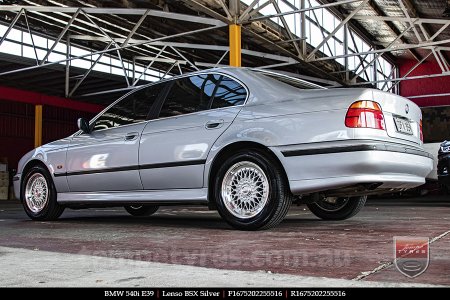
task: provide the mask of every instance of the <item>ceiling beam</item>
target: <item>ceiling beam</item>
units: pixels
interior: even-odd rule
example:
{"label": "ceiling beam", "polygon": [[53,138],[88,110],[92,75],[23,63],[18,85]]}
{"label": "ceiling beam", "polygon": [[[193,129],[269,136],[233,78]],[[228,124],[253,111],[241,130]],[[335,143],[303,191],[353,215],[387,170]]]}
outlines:
{"label": "ceiling beam", "polygon": [[[148,16],[158,17],[168,19],[212,25],[216,26],[225,24],[224,20],[208,18],[164,11],[160,10],[153,10],[133,8],[113,8],[91,7],[81,7],[86,14],[98,14],[121,15],[141,15],[148,14]],[[11,5],[0,5],[0,11],[20,12],[22,9],[31,12],[69,13],[73,14],[77,12],[80,7],[69,7],[47,6],[33,6]],[[188,2],[191,4],[197,1],[183,1]],[[226,20],[226,18],[222,16]]]}
{"label": "ceiling beam", "polygon": [[[414,4],[409,0],[399,0],[399,4],[406,4],[407,8],[405,5],[402,5],[402,8],[406,10],[410,17],[417,18],[421,17],[419,13]],[[445,67],[441,67],[443,72],[448,71],[449,61],[450,63],[449,57],[445,53],[443,54],[439,51],[432,49],[432,51],[438,64],[441,65],[441,58],[444,65],[445,63]],[[439,32],[432,33],[426,24],[421,23],[419,26],[426,40],[431,41],[438,37],[439,34],[435,34]],[[444,30],[449,23],[443,25]]]}
{"label": "ceiling beam", "polygon": [[207,15],[227,24],[230,24],[232,20],[231,20],[219,13],[213,10],[194,0],[182,0],[186,5],[193,8],[198,11],[206,14]]}
{"label": "ceiling beam", "polygon": [[[361,24],[361,23],[357,21],[355,17],[359,15],[356,14],[348,23],[349,27],[350,28],[367,43],[375,48],[376,48],[376,45],[374,44],[373,37]],[[342,19],[348,16],[348,14],[344,13],[344,10],[341,5],[337,7],[333,7],[329,8],[332,13]],[[396,59],[395,58],[391,53],[387,53],[383,56],[391,63],[394,64]],[[318,0],[320,4],[321,3],[332,3],[332,1],[328,0]]]}
{"label": "ceiling beam", "polygon": [[371,51],[367,51],[363,52],[353,53],[345,55],[339,55],[335,56],[318,58],[311,61],[324,61],[334,59],[349,57],[362,55],[369,54],[374,54],[395,51],[413,49],[423,48],[431,46],[436,46],[450,43],[450,39],[445,40],[429,42],[420,43],[416,44],[404,44],[398,45],[398,47],[391,46],[391,48],[380,49]]}
{"label": "ceiling beam", "polygon": [[[355,20],[360,20],[364,21],[364,20],[385,21],[393,21],[402,22],[406,23],[411,21],[407,17],[389,16],[380,16],[360,15],[357,15],[353,16],[354,21]],[[448,23],[450,21],[447,19],[443,19],[423,18],[412,18],[412,21],[415,21],[416,24],[426,23],[427,24],[440,24],[444,25]]]}
{"label": "ceiling beam", "polygon": [[248,28],[244,26],[243,27],[244,32],[251,34],[251,35],[260,40],[271,45],[277,49],[281,52],[294,59],[298,61],[300,65],[306,66],[304,65],[306,65],[314,72],[323,78],[325,78],[336,81],[337,82],[342,85],[345,85],[345,82],[344,82],[323,69],[312,64],[307,63],[291,52],[284,48],[278,45],[272,41]]}
{"label": "ceiling beam", "polygon": [[[380,7],[376,1],[371,0],[370,2],[369,0],[369,6],[375,11],[377,15],[382,16],[387,16],[384,12]],[[385,25],[389,27],[393,34],[397,37],[402,34],[400,30],[395,26],[395,24],[390,21],[384,21]],[[408,50],[412,56],[418,61],[420,61],[422,57],[420,55],[416,50],[412,49]],[[410,41],[402,35],[401,40],[404,44],[408,44],[412,41]]]}

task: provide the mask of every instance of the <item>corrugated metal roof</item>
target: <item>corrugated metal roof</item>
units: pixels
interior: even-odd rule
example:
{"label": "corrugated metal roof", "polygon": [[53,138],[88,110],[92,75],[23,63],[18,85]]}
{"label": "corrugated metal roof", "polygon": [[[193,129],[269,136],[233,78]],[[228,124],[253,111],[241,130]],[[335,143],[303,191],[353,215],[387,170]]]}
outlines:
{"label": "corrugated metal roof", "polygon": [[[383,22],[371,20],[357,20],[370,34],[369,38],[381,45],[386,46],[396,38],[401,33],[410,27],[410,22],[389,21]],[[417,18],[443,19],[443,13],[447,6],[447,0],[441,0],[428,1],[422,0],[401,0],[402,1],[410,17],[414,19]],[[358,15],[375,16],[401,17],[405,18],[406,16],[400,5],[399,0],[372,0],[358,13]],[[403,43],[416,44],[420,42],[416,36],[414,31],[410,29],[404,35]],[[442,25],[426,24],[424,27],[428,34],[432,35],[438,31]],[[353,11],[360,3],[342,4],[342,9],[347,13]],[[443,40],[450,38],[450,28],[446,28],[436,39]],[[412,58],[410,51],[397,51],[392,54],[406,58]],[[427,40],[419,26],[415,25],[422,41]],[[424,56],[426,51],[420,49],[412,51],[420,56]]]}

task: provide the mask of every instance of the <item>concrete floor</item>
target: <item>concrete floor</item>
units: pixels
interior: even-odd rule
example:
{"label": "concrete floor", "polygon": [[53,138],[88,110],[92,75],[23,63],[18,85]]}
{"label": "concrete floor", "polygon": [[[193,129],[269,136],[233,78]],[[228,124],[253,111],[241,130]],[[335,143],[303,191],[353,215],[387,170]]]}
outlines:
{"label": "concrete floor", "polygon": [[[429,196],[419,199],[397,200],[371,200],[361,213],[349,220],[336,222],[327,222],[316,219],[304,206],[296,206],[292,208],[286,220],[276,228],[268,231],[246,232],[233,230],[214,212],[202,207],[165,207],[152,217],[144,218],[131,217],[122,208],[79,210],[66,210],[61,219],[55,222],[34,222],[29,220],[17,202],[0,201],[0,267],[2,271],[0,286],[168,286],[387,286],[450,285],[450,197]],[[425,273],[413,279],[409,279],[397,271],[393,263],[393,236],[423,236],[431,238],[430,264]]]}

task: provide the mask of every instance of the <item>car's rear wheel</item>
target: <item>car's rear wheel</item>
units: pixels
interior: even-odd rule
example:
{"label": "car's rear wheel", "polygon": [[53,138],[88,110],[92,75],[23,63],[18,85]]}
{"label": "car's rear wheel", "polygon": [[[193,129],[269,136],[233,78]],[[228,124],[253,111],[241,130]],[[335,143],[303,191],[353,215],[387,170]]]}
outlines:
{"label": "car's rear wheel", "polygon": [[149,216],[155,213],[159,208],[159,206],[151,205],[129,205],[131,206],[126,206],[124,207],[126,211],[130,214],[134,216]]}
{"label": "car's rear wheel", "polygon": [[281,222],[285,217],[292,202],[292,197],[283,172],[280,166],[261,151],[256,150],[240,151],[227,159],[226,159],[218,171],[213,185],[214,191],[214,196],[219,213],[225,221],[235,228],[243,230],[252,230],[272,228]]}
{"label": "car's rear wheel", "polygon": [[22,182],[21,191],[21,200],[25,211],[30,218],[34,220],[56,220],[63,212],[65,208],[57,203],[57,194],[51,177],[47,169],[42,166],[38,165],[31,168],[26,174]]}
{"label": "car's rear wheel", "polygon": [[324,220],[342,220],[347,219],[355,215],[362,209],[366,202],[367,196],[357,196],[355,197],[329,197],[323,198],[316,202],[308,204],[307,205],[311,212],[318,217]]}

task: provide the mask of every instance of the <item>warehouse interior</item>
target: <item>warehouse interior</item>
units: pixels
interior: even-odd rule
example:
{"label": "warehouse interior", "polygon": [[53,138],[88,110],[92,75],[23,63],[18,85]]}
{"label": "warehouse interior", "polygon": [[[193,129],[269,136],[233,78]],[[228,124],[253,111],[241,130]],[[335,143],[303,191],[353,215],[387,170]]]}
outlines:
{"label": "warehouse interior", "polygon": [[[78,117],[91,117],[132,88],[162,78],[192,71],[230,64],[228,28],[234,21],[230,6],[224,5],[223,1],[6,1],[2,3],[1,47],[1,79],[2,131],[0,135],[2,143],[18,145],[16,149],[1,149],[0,157],[7,157],[11,166],[17,165],[18,159],[35,145],[45,143],[71,134],[76,129],[75,122]],[[447,43],[450,33],[449,22],[443,14],[447,7],[446,1],[315,1],[243,1],[238,4],[240,13],[235,13],[240,30],[242,66],[280,70],[333,88],[371,86],[407,97],[423,107],[437,107],[425,110],[424,133],[427,142],[445,141],[444,133],[450,126],[445,120],[448,115],[449,93],[447,81],[449,58]],[[36,105],[42,105],[42,136],[40,141],[34,141],[34,118]],[[440,119],[439,131],[430,124]]]}
{"label": "warehouse interior", "polygon": [[[0,246],[30,249],[37,248],[43,251],[98,256],[211,268],[223,270],[263,271],[264,276],[272,276],[272,272],[285,276],[316,276],[333,278],[332,285],[349,285],[347,279],[355,286],[387,281],[391,284],[450,284],[448,273],[450,259],[445,251],[450,247],[448,240],[448,213],[450,208],[447,194],[439,188],[435,178],[430,178],[430,186],[413,193],[418,198],[401,200],[398,206],[403,215],[391,210],[385,196],[378,196],[358,223],[375,222],[386,236],[397,231],[410,234],[408,220],[412,220],[425,231],[411,229],[413,233],[439,238],[443,244],[433,267],[416,281],[405,279],[394,270],[382,253],[390,251],[390,244],[379,244],[373,227],[352,227],[350,220],[329,230],[326,223],[313,223],[301,208],[285,221],[279,232],[260,233],[257,239],[248,233],[217,232],[225,227],[206,210],[198,210],[191,214],[182,209],[168,208],[152,220],[138,221],[126,218],[116,211],[100,211],[101,219],[94,219],[95,211],[91,211],[80,217],[70,214],[66,223],[57,222],[62,232],[68,232],[66,237],[53,237],[38,247],[38,238],[14,239],[18,212],[11,185],[13,176],[21,157],[34,148],[68,136],[77,131],[77,118],[90,119],[114,101],[137,87],[166,78],[204,69],[231,66],[272,70],[315,83],[330,89],[369,87],[404,96],[422,108],[424,143],[437,155],[439,144],[450,137],[450,1],[446,0],[241,0],[122,0],[118,1],[80,0],[0,0],[0,175],[0,200],[14,212],[0,217],[10,228],[0,233]],[[228,245],[253,240],[262,250],[294,253],[301,240],[311,242],[317,250],[325,246],[320,240],[331,241],[330,231],[343,235],[340,243],[353,238],[356,244],[352,251],[363,251],[369,247],[384,249],[371,256],[367,253],[347,269],[318,268],[311,266],[284,267],[273,262],[233,267],[233,261],[227,260],[222,265],[214,263],[214,244],[223,241]],[[133,232],[145,232],[147,226],[160,233],[153,242],[146,241],[135,255],[126,241],[138,242],[138,233],[116,242],[127,250],[110,256],[107,242],[95,241],[97,235],[113,230],[121,232],[121,224]],[[183,246],[183,240],[188,244],[174,260],[158,255],[158,249],[165,253],[174,248]],[[43,223],[36,228],[28,221],[23,225],[37,236],[50,229]],[[88,237],[78,237],[69,231],[72,224],[78,231],[89,230]],[[299,240],[293,244],[278,240],[276,234],[288,239],[291,233]],[[204,243],[206,251],[197,253],[193,235],[199,236],[198,245]],[[64,284],[49,276],[43,285]],[[417,196],[426,193],[438,198],[428,201]],[[193,284],[201,285],[204,279],[193,276]],[[170,249],[163,244],[171,239],[176,240]],[[206,237],[206,231],[216,232],[217,237]],[[294,283],[297,279],[285,277],[285,282]],[[116,278],[102,283],[119,284]],[[268,257],[252,257],[259,262]],[[149,284],[143,279],[138,279],[139,284]],[[379,216],[380,211],[386,212],[386,217]],[[71,239],[72,243],[65,243],[63,239]],[[52,241],[59,245],[52,249]],[[392,227],[397,217],[401,220]],[[156,249],[151,253],[145,249]]]}

